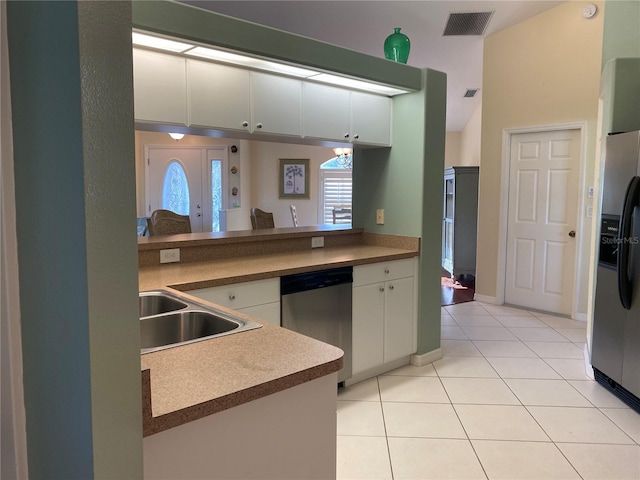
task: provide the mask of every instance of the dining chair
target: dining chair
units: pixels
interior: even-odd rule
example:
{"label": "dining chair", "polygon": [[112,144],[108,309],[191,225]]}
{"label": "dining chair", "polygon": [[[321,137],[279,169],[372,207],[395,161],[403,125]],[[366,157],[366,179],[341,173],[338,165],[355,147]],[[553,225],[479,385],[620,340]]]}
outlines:
{"label": "dining chair", "polygon": [[250,215],[253,230],[258,229],[275,228],[273,216],[273,213],[269,212],[266,212],[254,207],[255,208],[251,208]]}
{"label": "dining chair", "polygon": [[293,225],[294,227],[298,227],[298,219],[297,215],[296,206],[292,204],[290,205],[290,209],[292,217]]}
{"label": "dining chair", "polygon": [[189,215],[181,215],[166,209],[158,209],[153,212],[147,220],[148,231],[150,236],[161,235],[170,235],[187,233],[191,233],[191,227]]}

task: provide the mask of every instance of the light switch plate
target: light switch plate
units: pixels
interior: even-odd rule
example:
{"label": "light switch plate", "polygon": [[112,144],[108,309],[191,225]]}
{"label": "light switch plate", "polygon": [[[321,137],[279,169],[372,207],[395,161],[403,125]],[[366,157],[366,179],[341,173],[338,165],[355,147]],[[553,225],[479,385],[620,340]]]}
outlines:
{"label": "light switch plate", "polygon": [[377,209],[376,212],[376,224],[381,225],[385,224],[384,223],[384,209]]}

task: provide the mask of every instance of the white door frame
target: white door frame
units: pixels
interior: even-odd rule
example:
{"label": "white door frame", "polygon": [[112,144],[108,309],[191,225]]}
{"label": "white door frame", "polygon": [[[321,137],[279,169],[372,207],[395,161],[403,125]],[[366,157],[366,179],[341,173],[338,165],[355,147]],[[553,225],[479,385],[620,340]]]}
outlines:
{"label": "white door frame", "polygon": [[510,157],[512,139],[514,135],[525,133],[537,133],[562,130],[580,130],[580,143],[578,199],[576,225],[578,243],[576,247],[574,263],[574,289],[572,301],[571,318],[577,318],[578,294],[580,285],[579,280],[582,267],[580,263],[584,246],[584,221],[586,186],[585,178],[586,170],[587,136],[587,121],[566,123],[543,125],[527,127],[518,127],[503,129],[502,136],[502,156],[501,179],[500,210],[498,244],[499,242],[498,255],[496,295],[496,303],[500,305],[504,304],[506,283],[506,258],[508,242],[507,235],[509,199]]}

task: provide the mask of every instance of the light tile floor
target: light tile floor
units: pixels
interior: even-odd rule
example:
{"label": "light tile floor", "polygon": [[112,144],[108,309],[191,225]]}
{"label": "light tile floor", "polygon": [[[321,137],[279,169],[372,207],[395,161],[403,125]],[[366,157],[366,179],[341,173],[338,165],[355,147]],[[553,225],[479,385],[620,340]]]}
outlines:
{"label": "light tile floor", "polygon": [[369,380],[341,389],[338,396],[337,478],[341,480],[408,479],[527,479],[534,480],[557,479],[640,480],[640,415],[592,380],[586,370],[583,351],[586,336],[585,323],[513,308],[472,302],[442,307],[442,344],[444,358],[430,365],[419,367],[409,365]]}

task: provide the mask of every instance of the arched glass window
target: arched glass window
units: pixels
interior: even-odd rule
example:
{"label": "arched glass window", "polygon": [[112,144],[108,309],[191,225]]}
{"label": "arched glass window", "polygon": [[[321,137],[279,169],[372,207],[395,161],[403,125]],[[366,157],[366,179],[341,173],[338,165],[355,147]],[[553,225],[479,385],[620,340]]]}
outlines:
{"label": "arched glass window", "polygon": [[190,211],[189,194],[189,187],[186,175],[183,167],[178,161],[172,160],[169,165],[166,171],[163,183],[162,192],[162,208],[169,210],[182,215],[189,215]]}
{"label": "arched glass window", "polygon": [[324,224],[351,224],[352,192],[352,155],[333,157],[320,166],[320,196],[319,223]]}

